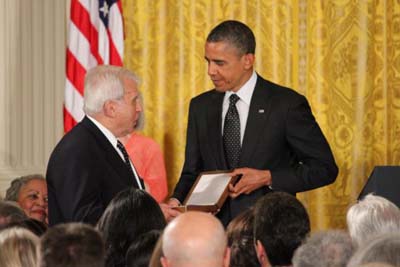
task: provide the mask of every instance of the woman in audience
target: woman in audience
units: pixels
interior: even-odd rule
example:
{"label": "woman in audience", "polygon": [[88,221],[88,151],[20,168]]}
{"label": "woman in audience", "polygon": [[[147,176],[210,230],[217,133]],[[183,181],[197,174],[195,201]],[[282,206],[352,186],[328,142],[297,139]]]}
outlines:
{"label": "woman in audience", "polygon": [[28,230],[22,228],[16,227],[7,229],[0,231],[0,265],[3,267],[34,267],[38,266],[39,250],[39,238],[32,233]]}
{"label": "woman in audience", "polygon": [[5,200],[17,202],[27,215],[29,217],[37,220],[47,224],[48,206],[48,197],[46,180],[42,175],[38,174],[34,174],[20,177],[15,179],[11,182],[11,186],[7,189],[6,194]]}
{"label": "woman in audience", "polygon": [[133,188],[129,188],[117,194],[113,199],[98,222],[97,226],[103,237],[106,247],[106,266],[111,267],[126,266],[126,261],[125,257],[130,244],[141,235],[152,230],[162,230],[166,224],[165,218],[156,200],[145,191]]}
{"label": "woman in audience", "polygon": [[253,229],[254,214],[254,210],[255,209],[251,208],[243,212],[230,222],[227,228],[228,246],[230,249],[230,267],[255,267],[260,266],[259,264],[254,246]]}
{"label": "woman in audience", "polygon": [[369,194],[367,196],[357,203],[350,207],[347,213],[347,220],[348,230],[355,246],[360,246],[366,243],[376,235],[394,232],[400,232],[400,209],[395,204],[383,197]]}

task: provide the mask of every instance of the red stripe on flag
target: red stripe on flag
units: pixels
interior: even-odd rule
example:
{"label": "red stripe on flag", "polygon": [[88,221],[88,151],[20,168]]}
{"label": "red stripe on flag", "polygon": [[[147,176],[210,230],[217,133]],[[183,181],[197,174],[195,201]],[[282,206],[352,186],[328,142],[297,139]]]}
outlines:
{"label": "red stripe on flag", "polygon": [[84,91],[84,81],[85,75],[87,71],[86,70],[79,62],[75,57],[70,51],[71,50],[67,49],[67,65],[66,69],[67,73],[66,74],[67,78],[74,86],[83,97]]}
{"label": "red stripe on flag", "polygon": [[65,105],[63,109],[64,125],[64,131],[65,133],[72,129],[77,123],[65,107]]}
{"label": "red stripe on flag", "polygon": [[123,65],[122,58],[119,54],[117,48],[116,48],[113,40],[111,36],[111,34],[108,29],[107,32],[107,33],[110,43],[109,41],[110,47],[110,65],[122,66]]}
{"label": "red stripe on flag", "polygon": [[71,16],[70,20],[74,23],[79,30],[85,37],[88,41],[90,45],[91,54],[97,59],[98,64],[103,64],[103,60],[98,52],[98,32],[96,28],[91,24],[90,18],[90,14],[86,8],[80,4],[78,0],[73,0],[71,3]]}

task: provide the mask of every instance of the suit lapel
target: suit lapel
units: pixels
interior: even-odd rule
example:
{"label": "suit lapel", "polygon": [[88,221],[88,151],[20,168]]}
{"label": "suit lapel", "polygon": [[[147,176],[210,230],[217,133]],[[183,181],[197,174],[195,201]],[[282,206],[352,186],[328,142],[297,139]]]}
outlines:
{"label": "suit lapel", "polygon": [[127,183],[136,185],[136,182],[133,182],[134,178],[129,176],[131,176],[122,159],[116,150],[109,141],[93,122],[89,120],[86,116],[81,122],[84,127],[89,130],[94,137],[97,143],[101,148],[104,152],[104,156],[113,169],[118,175],[122,179],[126,179]]}
{"label": "suit lapel", "polygon": [[271,99],[268,88],[263,85],[264,81],[260,76],[258,76],[256,86],[251,99],[250,107],[244,136],[242,144],[242,149],[239,161],[239,167],[246,167],[251,161],[252,155],[256,149],[257,146],[261,140],[261,135],[264,131],[263,132],[263,128],[267,124],[266,121],[269,115],[271,105],[269,103]]}
{"label": "suit lapel", "polygon": [[222,141],[222,131],[221,127],[222,121],[222,105],[225,93],[215,92],[211,96],[211,102],[209,107],[207,107],[207,125],[206,125],[208,133],[209,143],[210,141],[211,156],[215,157],[216,163],[217,161],[217,166],[221,169],[227,169],[227,165],[225,159]]}

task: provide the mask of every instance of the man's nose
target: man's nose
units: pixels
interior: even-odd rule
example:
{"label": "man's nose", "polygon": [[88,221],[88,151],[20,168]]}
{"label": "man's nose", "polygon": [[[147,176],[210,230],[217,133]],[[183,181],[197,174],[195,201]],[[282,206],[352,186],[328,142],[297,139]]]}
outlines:
{"label": "man's nose", "polygon": [[208,64],[208,74],[209,76],[217,74],[216,73],[216,68],[215,64],[213,64],[212,62]]}

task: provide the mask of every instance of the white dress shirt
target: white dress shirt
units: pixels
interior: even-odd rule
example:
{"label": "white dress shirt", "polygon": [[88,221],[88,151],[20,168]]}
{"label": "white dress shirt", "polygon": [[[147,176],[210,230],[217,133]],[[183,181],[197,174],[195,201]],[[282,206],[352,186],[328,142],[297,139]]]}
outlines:
{"label": "white dress shirt", "polygon": [[[123,157],[123,155],[119,148],[117,147],[118,139],[114,136],[112,132],[110,131],[99,122],[92,117],[88,115],[86,115],[97,127],[105,136],[112,145],[117,152],[125,163],[124,155]],[[134,173],[135,178],[138,185],[140,189],[144,189],[142,187],[142,185],[139,179],[139,176],[130,158],[130,164]]]}

